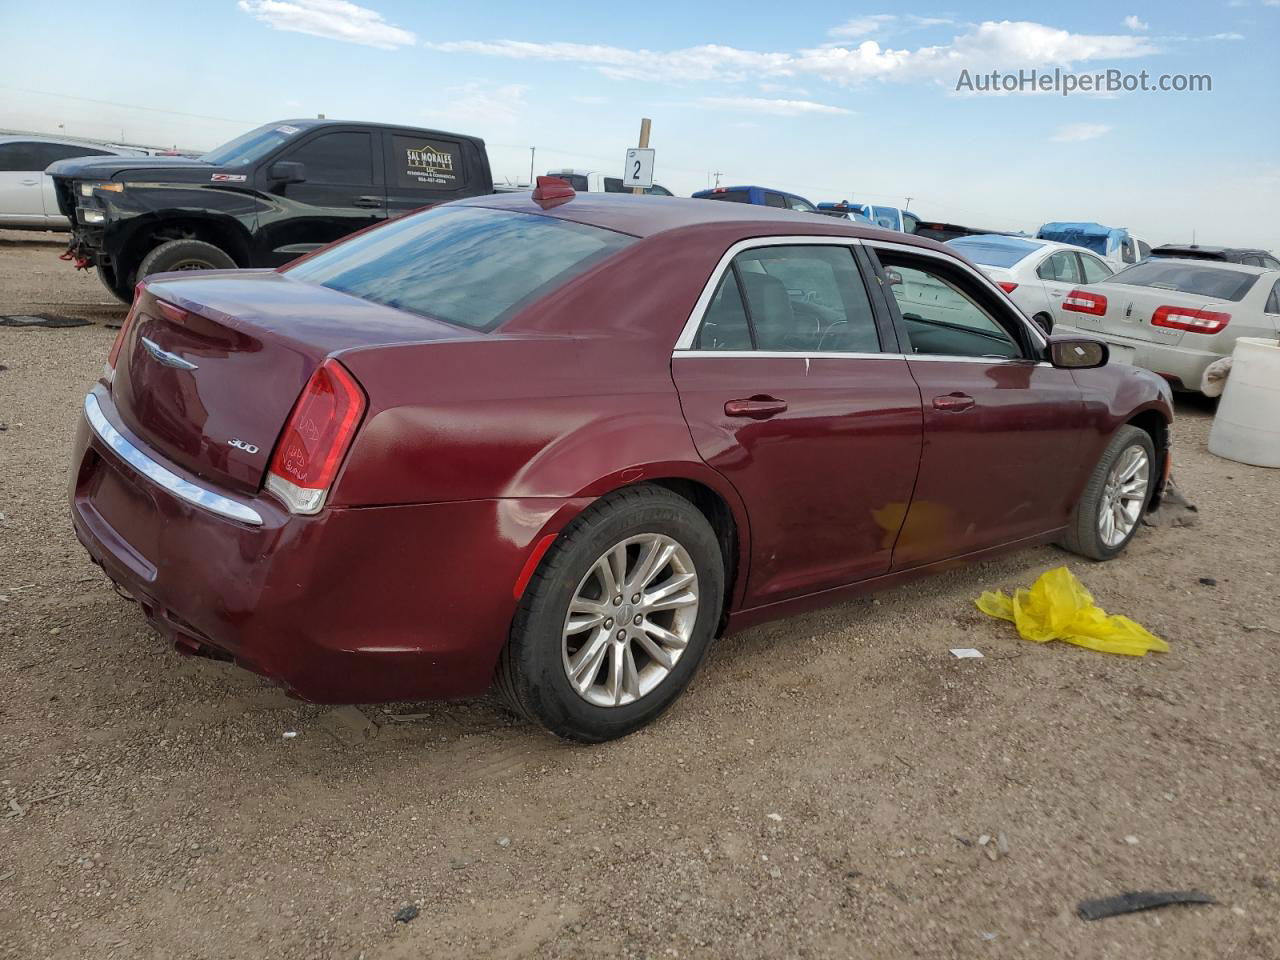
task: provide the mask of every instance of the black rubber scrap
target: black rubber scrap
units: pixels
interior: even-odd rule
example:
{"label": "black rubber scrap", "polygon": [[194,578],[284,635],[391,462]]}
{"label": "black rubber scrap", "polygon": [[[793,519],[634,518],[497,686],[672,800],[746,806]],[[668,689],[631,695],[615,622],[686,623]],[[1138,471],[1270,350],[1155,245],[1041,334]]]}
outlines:
{"label": "black rubber scrap", "polygon": [[408,923],[415,919],[419,914],[419,910],[417,906],[413,904],[409,904],[399,909],[393,916],[393,921],[397,923]]}
{"label": "black rubber scrap", "polygon": [[1084,920],[1096,920],[1175,904],[1216,904],[1215,900],[1204,892],[1193,890],[1185,891],[1136,891],[1105,898],[1082,901],[1078,904],[1077,911]]}

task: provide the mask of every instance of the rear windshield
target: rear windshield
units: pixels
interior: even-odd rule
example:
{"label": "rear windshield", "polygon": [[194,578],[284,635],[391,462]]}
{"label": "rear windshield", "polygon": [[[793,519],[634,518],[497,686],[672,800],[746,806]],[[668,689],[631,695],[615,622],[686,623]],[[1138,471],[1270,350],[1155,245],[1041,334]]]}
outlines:
{"label": "rear windshield", "polygon": [[702,194],[700,198],[724,201],[746,203],[750,203],[750,194],[746,191],[722,191],[706,194]]}
{"label": "rear windshield", "polygon": [[634,241],[630,236],[549,217],[475,208],[442,206],[402,219],[361,235],[285,270],[291,278],[322,285],[363,299],[477,330],[492,329],[524,305],[541,297]]}
{"label": "rear windshield", "polygon": [[1009,268],[1042,247],[1042,245],[1016,239],[998,240],[986,237],[961,237],[948,241],[948,245],[954,247],[975,263],[1000,268]]}
{"label": "rear windshield", "polygon": [[1258,275],[1206,265],[1183,263],[1168,260],[1152,259],[1127,268],[1110,277],[1107,282],[1169,290],[1213,299],[1238,302],[1244,298],[1256,282]]}

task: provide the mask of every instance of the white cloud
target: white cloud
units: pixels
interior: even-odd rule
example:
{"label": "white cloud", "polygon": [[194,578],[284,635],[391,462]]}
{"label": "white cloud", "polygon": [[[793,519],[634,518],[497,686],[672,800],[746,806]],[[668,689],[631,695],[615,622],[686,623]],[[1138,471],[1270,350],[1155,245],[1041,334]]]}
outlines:
{"label": "white cloud", "polygon": [[596,95],[576,95],[570,98],[575,102],[585,105],[602,105],[608,102],[607,97]]}
{"label": "white cloud", "polygon": [[380,13],[344,0],[238,0],[238,8],[273,28],[386,49],[393,49],[415,43],[417,39],[413,33],[386,22]]}
{"label": "white cloud", "polygon": [[1149,29],[1149,23],[1142,21],[1137,15],[1130,15],[1125,17],[1123,22],[1126,27],[1133,31],[1145,31]]}
{"label": "white cloud", "polygon": [[812,114],[851,114],[853,111],[841,107],[804,100],[758,98],[752,97],[703,97],[697,101],[700,106],[730,110],[739,110],[776,115],[789,116]]}
{"label": "white cloud", "polygon": [[1081,142],[1096,139],[1110,132],[1113,128],[1106,124],[1077,123],[1063,126],[1051,137],[1051,141],[1060,143]]}
{"label": "white cloud", "polygon": [[426,112],[424,116],[430,122],[462,128],[487,130],[511,124],[525,111],[527,86],[511,84],[488,87],[476,81],[445,88],[437,101],[444,106]]}
{"label": "white cloud", "polygon": [[838,26],[832,28],[827,31],[829,36],[847,38],[853,38],[862,37],[878,31],[888,24],[897,20],[897,16],[893,14],[879,14],[853,18]]}
{"label": "white cloud", "polygon": [[1213,40],[1218,40],[1235,41],[1244,40],[1245,38],[1242,34],[1235,32],[1225,32],[1211,35],[1206,39]]}
{"label": "white cloud", "polygon": [[895,50],[868,39],[853,47],[836,43],[792,52],[756,52],[720,45],[708,45],[665,51],[562,42],[544,43],[514,40],[431,42],[427,47],[444,52],[580,63],[611,77],[662,82],[738,81],[813,75],[841,84],[877,79],[954,79],[962,68],[1007,70],[1036,66],[1067,66],[1082,61],[1128,59],[1158,53],[1158,47],[1146,38],[1129,35],[1097,35],[1079,34],[1033,22],[990,21],[971,27],[947,44]]}

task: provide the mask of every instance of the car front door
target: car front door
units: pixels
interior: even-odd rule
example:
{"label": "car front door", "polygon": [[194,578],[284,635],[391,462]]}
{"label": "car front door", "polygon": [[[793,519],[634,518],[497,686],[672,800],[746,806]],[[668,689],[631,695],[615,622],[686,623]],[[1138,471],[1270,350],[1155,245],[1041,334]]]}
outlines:
{"label": "car front door", "polygon": [[923,451],[912,503],[893,555],[893,570],[906,569],[1045,534],[1065,527],[1079,491],[1084,414],[1082,395],[1070,372],[1042,362],[1044,342],[984,279],[952,257],[891,244],[867,244],[883,266],[887,304],[895,318],[909,368],[921,390],[924,426]]}
{"label": "car front door", "polygon": [[874,312],[864,278],[870,264],[855,244],[769,237],[740,244],[727,256],[709,282],[673,355],[672,371],[692,437],[701,456],[733,484],[748,509],[751,543],[744,604],[751,608],[886,573],[915,480],[921,445],[920,396],[885,315]]}
{"label": "car front door", "polygon": [[1051,255],[1043,261],[1037,270],[1037,275],[1043,285],[1052,309],[1055,323],[1059,320],[1063,300],[1073,290],[1083,283],[1082,271],[1078,257],[1074,251],[1062,250]]}
{"label": "car front door", "polygon": [[[263,165],[256,174],[260,189],[272,202],[270,208],[260,212],[256,242],[259,264],[279,266],[315,249],[386,218],[386,192],[380,164],[376,162],[379,147],[375,133],[365,130],[324,130],[291,145]],[[283,161],[301,163],[305,179],[301,182],[287,182],[272,175],[276,163]]]}

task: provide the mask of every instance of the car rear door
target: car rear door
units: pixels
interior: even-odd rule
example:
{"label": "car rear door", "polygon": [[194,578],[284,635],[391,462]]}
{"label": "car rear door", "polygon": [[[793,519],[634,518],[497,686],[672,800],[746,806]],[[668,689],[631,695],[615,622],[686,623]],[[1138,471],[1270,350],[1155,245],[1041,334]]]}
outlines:
{"label": "car rear door", "polygon": [[856,244],[806,238],[765,238],[742,242],[728,252],[708,284],[673,355],[672,372],[692,436],[700,455],[734,485],[748,509],[751,543],[745,605],[758,606],[884,574],[889,570],[893,546],[910,500],[921,449],[920,395],[885,317],[874,312],[865,280],[866,260]]}
{"label": "car rear door", "polygon": [[[260,190],[274,202],[260,211],[256,240],[259,256],[256,262],[270,266],[282,265],[302,255],[386,218],[386,192],[380,159],[381,145],[377,133],[366,128],[340,129],[324,128],[296,139],[259,169],[255,176]],[[270,175],[275,163],[282,161],[303,163],[306,180],[292,183],[281,182]]]}
{"label": "car rear door", "polygon": [[420,209],[474,193],[468,186],[472,173],[468,159],[470,143],[441,134],[427,134],[410,130],[388,130],[383,133],[388,216],[393,219]]}
{"label": "car rear door", "polygon": [[1037,269],[1037,276],[1042,284],[1056,318],[1065,297],[1084,282],[1079,259],[1075,251],[1061,250],[1052,254],[1043,261]]}
{"label": "car rear door", "polygon": [[868,241],[867,248],[883,265],[887,305],[899,326],[898,337],[905,347],[908,367],[921,390],[923,414],[923,452],[911,506],[893,555],[893,570],[906,569],[1045,534],[1066,526],[1086,467],[1079,461],[1085,422],[1082,395],[1070,372],[1043,363],[1044,341],[987,280],[952,256],[903,245]]}

